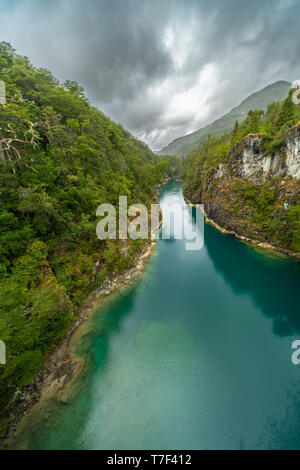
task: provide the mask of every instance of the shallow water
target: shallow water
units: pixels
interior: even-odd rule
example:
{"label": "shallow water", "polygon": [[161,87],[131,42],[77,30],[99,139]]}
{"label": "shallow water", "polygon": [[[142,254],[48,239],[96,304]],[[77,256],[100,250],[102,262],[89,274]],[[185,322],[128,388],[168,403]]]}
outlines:
{"label": "shallow water", "polygon": [[[209,225],[205,225],[205,245],[201,251],[184,251],[184,240],[158,240],[156,252],[148,264],[142,279],[124,293],[115,297],[95,314],[91,323],[91,330],[82,339],[77,351],[87,360],[85,370],[77,383],[78,393],[67,405],[53,401],[47,404],[25,430],[24,435],[29,449],[300,449],[300,368],[291,363],[291,344],[294,339],[300,339],[300,263],[271,255],[218,232]],[[183,204],[181,183],[172,181],[163,187],[160,196],[161,205],[177,202]]]}

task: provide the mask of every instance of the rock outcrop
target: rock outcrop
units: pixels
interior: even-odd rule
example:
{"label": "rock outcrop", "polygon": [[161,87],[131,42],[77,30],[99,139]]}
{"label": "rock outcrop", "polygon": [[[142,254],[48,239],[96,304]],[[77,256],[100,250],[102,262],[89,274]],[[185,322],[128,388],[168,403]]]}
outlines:
{"label": "rock outcrop", "polygon": [[[232,169],[233,175],[251,181],[255,184],[261,184],[267,179],[277,176],[286,177],[290,176],[300,180],[300,124],[289,131],[286,136],[285,142],[280,150],[273,154],[265,153],[262,149],[263,134],[250,134],[237,144],[233,148],[230,153],[229,160],[229,164]],[[220,166],[225,167],[221,163],[216,171],[217,176],[220,172]]]}
{"label": "rock outcrop", "polygon": [[285,161],[287,170],[287,175],[291,176],[299,180],[300,178],[300,125],[297,125],[288,132],[286,138],[286,144],[285,149],[286,157]]}
{"label": "rock outcrop", "polygon": [[294,241],[297,225],[292,226],[289,210],[294,206],[300,205],[300,123],[287,132],[282,146],[272,154],[263,150],[263,134],[249,134],[231,149],[228,160],[206,170],[199,160],[199,165],[197,177],[199,185],[195,184],[195,179],[191,188],[186,183],[185,197],[194,204],[199,203],[204,204],[207,217],[228,232],[235,234],[241,238],[245,238],[269,244],[290,254],[295,253],[296,257],[300,257]]}

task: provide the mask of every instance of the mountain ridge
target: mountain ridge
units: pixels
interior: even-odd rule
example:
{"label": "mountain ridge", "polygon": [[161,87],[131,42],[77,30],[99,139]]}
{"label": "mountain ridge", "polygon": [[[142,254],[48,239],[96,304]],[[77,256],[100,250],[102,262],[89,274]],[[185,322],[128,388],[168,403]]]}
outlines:
{"label": "mountain ridge", "polygon": [[236,120],[241,121],[245,118],[248,112],[252,109],[266,109],[269,103],[273,101],[281,101],[285,99],[292,85],[290,82],[282,80],[275,82],[248,96],[237,106],[233,107],[232,110],[222,116],[211,123],[187,135],[177,138],[156,153],[160,155],[166,154],[171,155],[176,155],[182,157],[196,148],[208,135],[219,136],[233,129]]}

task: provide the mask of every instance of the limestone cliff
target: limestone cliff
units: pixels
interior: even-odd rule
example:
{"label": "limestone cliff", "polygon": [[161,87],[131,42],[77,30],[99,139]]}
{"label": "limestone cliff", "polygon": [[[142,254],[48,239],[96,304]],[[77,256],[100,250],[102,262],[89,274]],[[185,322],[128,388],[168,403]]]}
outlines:
{"label": "limestone cliff", "polygon": [[[262,149],[263,134],[250,134],[241,142],[234,146],[230,153],[230,165],[234,176],[243,178],[251,181],[256,184],[262,183],[266,180],[274,176],[286,177],[291,176],[300,181],[300,124],[290,130],[286,136],[284,144],[280,150],[273,154],[266,154]],[[223,171],[218,167],[217,172]]]}
{"label": "limestone cliff", "polygon": [[241,237],[270,244],[290,254],[300,257],[299,233],[300,223],[300,123],[287,132],[283,141],[278,150],[274,152],[268,152],[264,150],[264,134],[249,134],[232,148],[227,160],[208,169],[200,161],[195,169],[196,176],[192,185],[185,183],[185,194],[187,199],[194,203],[204,203],[206,215],[224,229]]}

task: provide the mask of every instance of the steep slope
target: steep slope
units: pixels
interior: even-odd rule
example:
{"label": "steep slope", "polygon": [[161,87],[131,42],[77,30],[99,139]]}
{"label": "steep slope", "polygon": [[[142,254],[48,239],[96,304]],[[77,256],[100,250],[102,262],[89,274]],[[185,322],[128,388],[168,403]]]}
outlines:
{"label": "steep slope", "polygon": [[188,135],[176,139],[171,143],[160,151],[159,154],[183,156],[195,149],[199,143],[205,139],[208,135],[219,136],[231,130],[235,124],[236,120],[240,121],[244,120],[250,110],[257,109],[266,110],[269,103],[276,101],[281,101],[285,99],[291,87],[291,83],[284,81],[278,81],[251,95],[247,98],[237,107],[232,109],[231,111],[212,123]]}
{"label": "steep slope", "polygon": [[0,339],[7,344],[7,364],[0,367],[0,408],[35,377],[48,353],[60,340],[77,317],[81,305],[89,293],[103,284],[110,273],[120,273],[132,266],[145,248],[146,240],[99,240],[96,236],[96,210],[99,204],[106,203],[118,204],[119,195],[128,195],[128,204],[140,202],[149,205],[156,196],[156,188],[170,164],[159,160],[144,143],[137,141],[125,130],[90,105],[77,83],[69,81],[62,85],[46,70],[34,68],[26,58],[17,56],[9,44],[0,43],[0,78],[6,83],[7,105],[0,104],[0,331]]}
{"label": "steep slope", "polygon": [[250,112],[246,120],[231,133],[219,138],[211,138],[204,142],[203,148],[191,155],[186,162],[185,183],[185,196],[191,202],[204,204],[207,217],[223,229],[244,239],[271,245],[282,251],[300,259],[300,109],[291,102],[291,92],[281,106],[270,105],[266,113]]}

